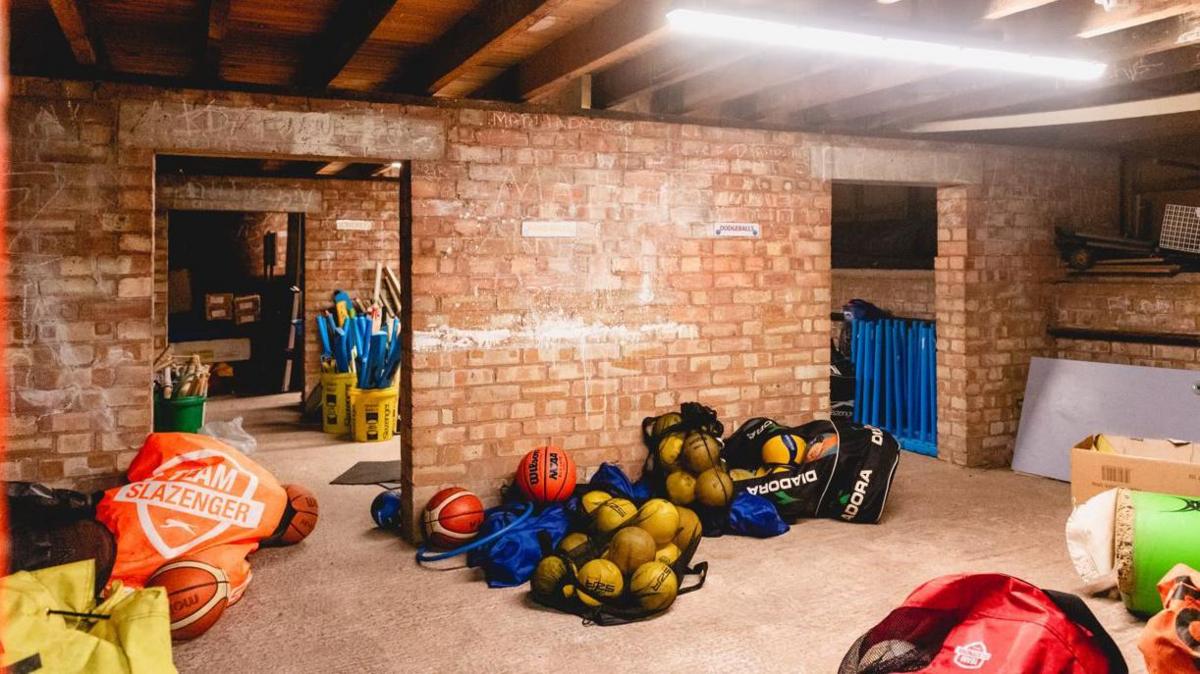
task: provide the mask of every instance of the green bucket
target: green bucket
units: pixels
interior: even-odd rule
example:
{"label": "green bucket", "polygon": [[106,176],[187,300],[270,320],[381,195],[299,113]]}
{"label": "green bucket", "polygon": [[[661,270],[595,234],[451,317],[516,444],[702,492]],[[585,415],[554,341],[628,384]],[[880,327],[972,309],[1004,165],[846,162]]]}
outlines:
{"label": "green bucket", "polygon": [[177,399],[165,399],[157,398],[155,402],[154,428],[155,432],[179,432],[196,433],[204,423],[204,414],[205,396],[191,396]]}

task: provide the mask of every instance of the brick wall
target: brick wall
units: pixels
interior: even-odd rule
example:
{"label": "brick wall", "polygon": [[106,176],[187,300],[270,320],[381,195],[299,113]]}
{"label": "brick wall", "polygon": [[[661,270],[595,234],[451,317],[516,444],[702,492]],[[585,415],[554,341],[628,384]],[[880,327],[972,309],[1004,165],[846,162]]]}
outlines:
{"label": "brick wall", "polygon": [[[801,421],[826,410],[828,387],[830,188],[832,180],[939,183],[940,249],[936,273],[942,453],[947,460],[974,465],[1002,462],[1015,429],[1015,402],[1030,355],[1046,354],[1047,287],[1058,273],[1050,240],[1056,219],[1073,209],[1091,221],[1111,219],[1116,209],[1116,161],[1100,154],[835,137],[667,123],[603,114],[572,116],[447,106],[435,108],[17,80],[14,182],[25,198],[14,200],[11,339],[15,424],[6,473],[48,479],[108,475],[123,466],[149,426],[149,360],[152,356],[153,152],[261,152],[297,156],[413,160],[411,325],[415,332],[404,457],[409,469],[404,492],[410,509],[442,485],[461,483],[492,499],[524,450],[545,442],[564,444],[587,470],[606,459],[637,467],[641,418],[696,398],[714,407],[730,427],[754,414]],[[718,222],[756,223],[763,229],[758,239],[714,239],[711,225]],[[526,236],[549,228],[568,237]]]}
{"label": "brick wall", "polygon": [[832,275],[831,311],[840,311],[846,302],[856,298],[864,299],[898,316],[932,320],[936,314],[934,272],[930,270],[848,269],[833,269]]}
{"label": "brick wall", "polygon": [[[239,253],[241,266],[250,277],[265,278],[264,267],[264,259],[267,253],[263,238],[269,233],[274,233],[276,237],[274,249],[275,260],[274,275],[279,276],[284,273],[286,259],[288,218],[286,213],[251,213],[244,214],[242,227],[239,232],[239,239],[242,243]],[[156,284],[159,274],[156,268]]]}
{"label": "brick wall", "polygon": [[[1076,278],[1053,286],[1054,322],[1057,326],[1137,332],[1169,332],[1195,335],[1200,334],[1200,274],[1185,274],[1170,278]],[[1055,340],[1056,357],[1112,363],[1195,370],[1200,369],[1200,348],[1060,338]]]}
{"label": "brick wall", "polygon": [[[158,176],[154,274],[155,292],[155,344],[160,350],[165,344],[166,322],[166,263],[167,209],[260,211],[271,209],[274,213],[258,213],[282,228],[277,255],[277,276],[285,273],[287,217],[282,210],[306,213],[305,324],[311,338],[315,333],[315,314],[332,306],[332,292],[341,289],[367,301],[373,294],[375,263],[383,263],[398,273],[399,255],[398,187],[396,182],[360,180],[188,177]],[[319,372],[319,346],[314,338],[305,341],[306,391],[311,389]],[[247,233],[254,269],[261,273],[261,230],[255,229]],[[337,219],[366,220],[372,223],[371,230],[337,230]]]}

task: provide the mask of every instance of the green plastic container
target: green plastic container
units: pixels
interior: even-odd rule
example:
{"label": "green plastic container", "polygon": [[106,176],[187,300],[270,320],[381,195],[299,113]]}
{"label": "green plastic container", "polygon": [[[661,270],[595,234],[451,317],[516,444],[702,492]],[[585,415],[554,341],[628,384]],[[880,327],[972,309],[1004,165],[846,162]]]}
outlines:
{"label": "green plastic container", "polygon": [[156,399],[154,421],[154,431],[159,432],[179,432],[196,433],[204,423],[205,396],[192,396],[178,399]]}

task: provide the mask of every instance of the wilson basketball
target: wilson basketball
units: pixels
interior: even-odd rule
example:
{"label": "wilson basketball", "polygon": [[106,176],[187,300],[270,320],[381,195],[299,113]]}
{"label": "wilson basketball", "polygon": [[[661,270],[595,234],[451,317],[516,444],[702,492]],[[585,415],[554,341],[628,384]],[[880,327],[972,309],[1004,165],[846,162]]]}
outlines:
{"label": "wilson basketball", "polygon": [[146,583],[146,587],[161,586],[166,590],[169,606],[170,628],[173,639],[182,640],[192,639],[206,632],[219,618],[228,604],[229,584],[225,573],[220,568],[200,561],[183,558],[165,564],[152,574]]}
{"label": "wilson basketball", "polygon": [[517,484],[526,497],[536,503],[549,503],[567,500],[572,494],[576,484],[576,467],[574,462],[564,450],[556,447],[549,446],[535,449],[526,454],[519,464],[516,476]]}
{"label": "wilson basketball", "polygon": [[428,503],[423,514],[423,529],[426,540],[433,546],[441,548],[452,548],[460,546],[474,538],[485,518],[483,505],[479,498],[471,492],[460,487],[451,487],[438,492]]}
{"label": "wilson basketball", "polygon": [[285,511],[284,520],[290,519],[281,537],[282,542],[289,545],[298,543],[308,536],[316,527],[319,515],[319,504],[314,494],[304,486],[296,484],[284,485],[289,501],[289,506]]}

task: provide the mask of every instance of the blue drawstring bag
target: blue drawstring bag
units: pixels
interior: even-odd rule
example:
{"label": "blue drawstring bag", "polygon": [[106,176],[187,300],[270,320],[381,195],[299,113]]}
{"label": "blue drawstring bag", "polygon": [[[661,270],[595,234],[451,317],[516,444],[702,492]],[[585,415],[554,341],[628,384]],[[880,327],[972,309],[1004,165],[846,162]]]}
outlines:
{"label": "blue drawstring bag", "polygon": [[790,527],[780,516],[776,508],[772,502],[763,497],[745,492],[740,492],[735,495],[728,513],[728,522],[724,533],[762,538],[777,536],[787,532]]}
{"label": "blue drawstring bag", "polygon": [[[526,583],[544,554],[538,536],[544,531],[556,547],[568,530],[568,513],[562,504],[553,504],[545,507],[489,544],[469,553],[467,560],[469,566],[482,568],[489,587],[496,588],[517,586]],[[506,504],[487,510],[478,537],[482,538],[507,526],[516,520],[525,506]]]}
{"label": "blue drawstring bag", "polygon": [[581,495],[589,491],[598,490],[603,491],[614,497],[625,498],[639,504],[651,498],[652,491],[645,477],[634,483],[628,477],[620,468],[612,464],[604,463],[597,470],[586,487],[576,487],[576,495]]}

